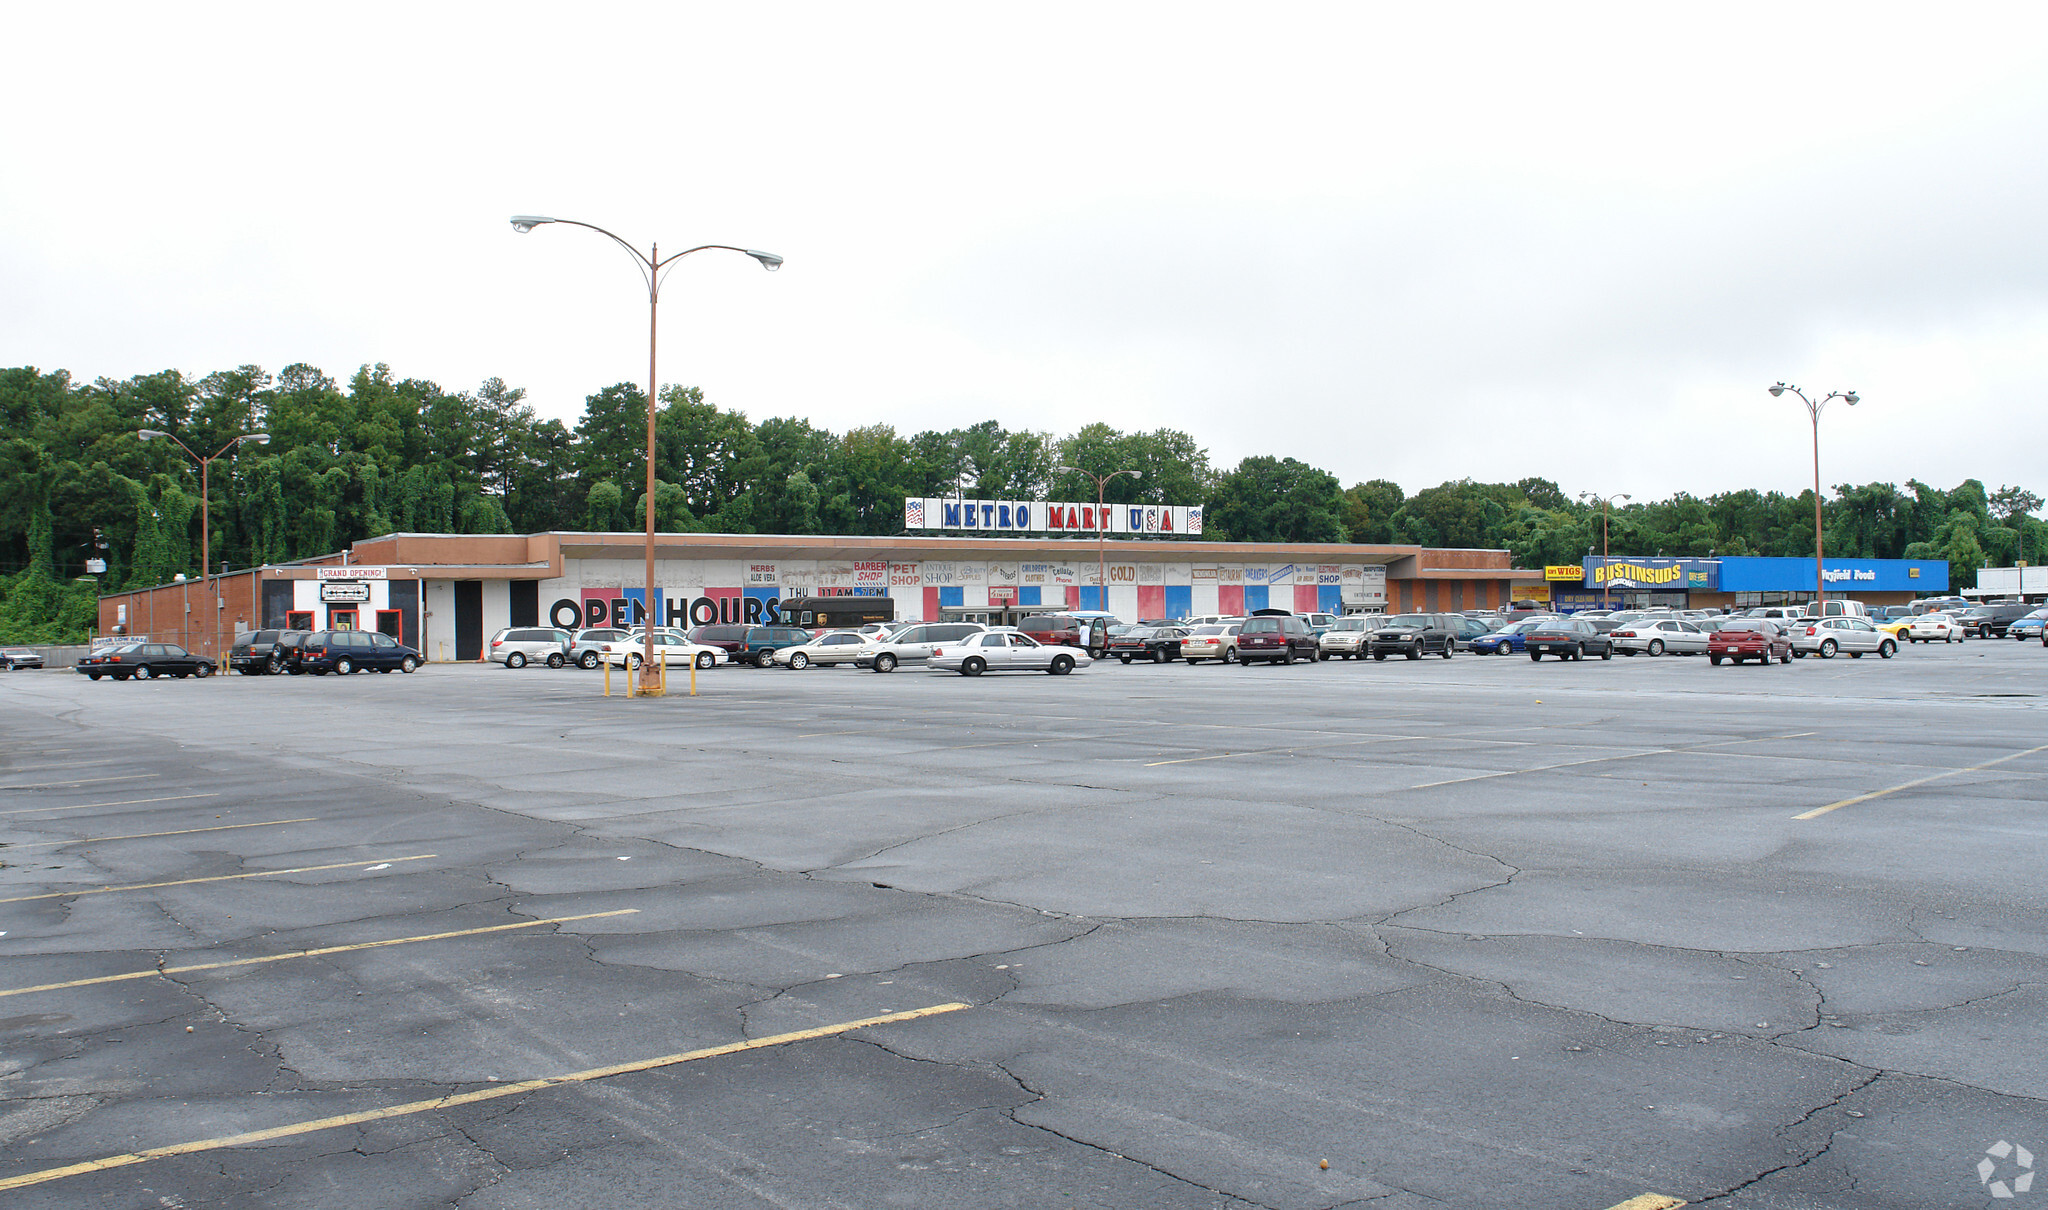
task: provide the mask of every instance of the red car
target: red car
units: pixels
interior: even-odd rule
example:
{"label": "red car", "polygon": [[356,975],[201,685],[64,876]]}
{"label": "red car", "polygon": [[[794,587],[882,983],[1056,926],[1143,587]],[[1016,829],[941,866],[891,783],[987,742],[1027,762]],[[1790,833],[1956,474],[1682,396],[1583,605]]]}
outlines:
{"label": "red car", "polygon": [[1789,664],[1793,657],[1791,640],[1786,630],[1776,621],[1759,618],[1736,618],[1728,621],[1709,636],[1707,651],[1711,665],[1719,665],[1726,659],[1739,663],[1752,658],[1765,665],[1774,659],[1783,664]]}

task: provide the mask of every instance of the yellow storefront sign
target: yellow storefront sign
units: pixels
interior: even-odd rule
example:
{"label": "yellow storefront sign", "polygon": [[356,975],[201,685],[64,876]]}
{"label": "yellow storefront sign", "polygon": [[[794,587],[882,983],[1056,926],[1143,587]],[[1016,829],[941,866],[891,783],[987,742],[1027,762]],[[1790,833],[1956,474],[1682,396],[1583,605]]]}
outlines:
{"label": "yellow storefront sign", "polygon": [[1557,582],[1566,581],[1579,582],[1583,581],[1585,574],[1582,566],[1575,564],[1571,565],[1545,565],[1545,577],[1547,582]]}

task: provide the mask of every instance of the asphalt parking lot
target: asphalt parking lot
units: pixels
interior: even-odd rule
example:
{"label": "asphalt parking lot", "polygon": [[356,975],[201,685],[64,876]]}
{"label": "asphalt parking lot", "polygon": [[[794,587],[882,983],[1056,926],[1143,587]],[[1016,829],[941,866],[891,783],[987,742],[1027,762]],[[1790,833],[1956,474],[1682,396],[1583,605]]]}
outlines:
{"label": "asphalt parking lot", "polygon": [[693,698],[603,699],[599,673],[440,665],[409,675],[99,683],[56,672],[0,676],[0,1189],[9,1208],[99,1206],[1456,1207],[1601,1210],[1647,1193],[1721,1207],[1983,1207],[2026,1173],[2008,1142],[2048,1158],[2047,716],[2048,650],[1993,640],[1859,659],[1713,667],[1700,657],[1533,664],[1520,657],[1261,667],[1101,665],[1071,678],[716,669]]}

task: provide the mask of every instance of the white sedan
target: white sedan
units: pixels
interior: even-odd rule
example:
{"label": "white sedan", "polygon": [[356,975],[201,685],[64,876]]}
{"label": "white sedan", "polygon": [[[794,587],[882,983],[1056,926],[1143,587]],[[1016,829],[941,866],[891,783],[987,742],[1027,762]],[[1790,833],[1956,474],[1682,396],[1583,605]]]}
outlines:
{"label": "white sedan", "polygon": [[1867,619],[1855,617],[1809,618],[1804,625],[1794,624],[1791,628],[1794,655],[1802,657],[1810,652],[1824,659],[1832,658],[1839,651],[1858,659],[1866,652],[1875,652],[1885,659],[1891,658],[1896,649],[1896,642],[1889,633],[1874,626]]}
{"label": "white sedan", "polygon": [[1064,676],[1078,668],[1086,668],[1093,662],[1084,650],[1063,645],[1045,645],[1016,630],[995,629],[935,648],[926,664],[930,669],[954,671],[966,676],[977,676],[989,671],[1035,671]]}
{"label": "white sedan", "polygon": [[872,649],[863,632],[852,630],[840,630],[820,635],[803,645],[778,649],[770,655],[770,662],[776,665],[799,670],[815,665],[828,667],[840,664],[852,664]]}
{"label": "white sedan", "polygon": [[1967,636],[1960,624],[1950,615],[1943,613],[1927,613],[1913,618],[1905,631],[1905,638],[1911,642],[1964,642]]}
{"label": "white sedan", "polygon": [[[653,636],[656,658],[664,660],[670,668],[687,667],[692,660],[698,669],[707,669],[729,662],[728,653],[721,648],[691,643],[674,632],[656,631]],[[602,644],[599,649],[600,658],[614,666],[636,669],[642,666],[646,644],[646,635],[636,633],[623,640]]]}

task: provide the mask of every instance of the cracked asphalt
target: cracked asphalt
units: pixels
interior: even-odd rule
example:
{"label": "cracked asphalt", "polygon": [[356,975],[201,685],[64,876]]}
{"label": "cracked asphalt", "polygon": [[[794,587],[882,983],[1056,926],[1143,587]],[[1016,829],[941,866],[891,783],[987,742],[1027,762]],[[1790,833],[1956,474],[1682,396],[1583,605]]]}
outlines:
{"label": "cracked asphalt", "polygon": [[[695,699],[604,700],[596,673],[438,665],[412,675],[94,684],[59,672],[0,679],[0,1179],[956,1001],[964,1011],[53,1178],[5,1193],[9,1208],[90,1206],[1348,1207],[1600,1210],[1647,1191],[1720,1207],[1976,1207],[1994,1204],[1976,1164],[2001,1139],[2048,1156],[2048,932],[2044,890],[2048,653],[2031,644],[1977,642],[1759,669],[1672,658],[1562,664],[1485,657],[1264,668],[1106,665],[1071,678],[716,670]],[[1898,788],[1802,821],[1799,813]]]}

